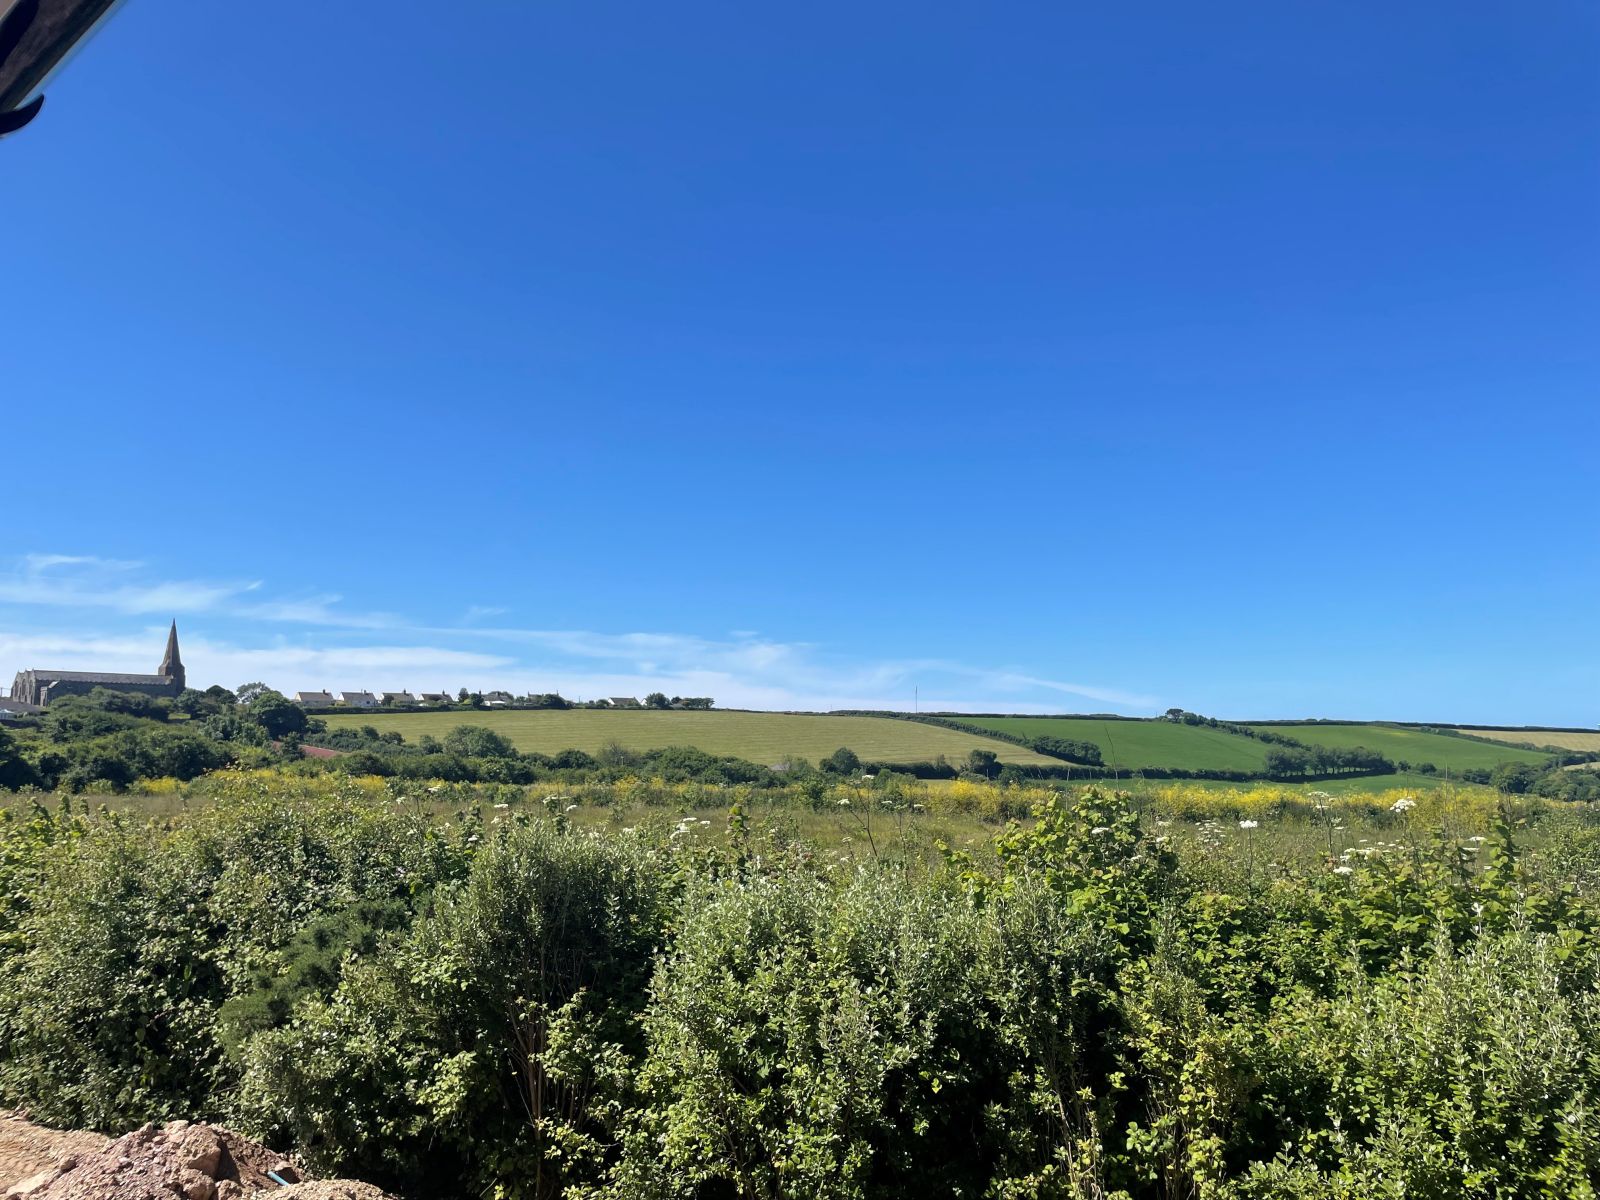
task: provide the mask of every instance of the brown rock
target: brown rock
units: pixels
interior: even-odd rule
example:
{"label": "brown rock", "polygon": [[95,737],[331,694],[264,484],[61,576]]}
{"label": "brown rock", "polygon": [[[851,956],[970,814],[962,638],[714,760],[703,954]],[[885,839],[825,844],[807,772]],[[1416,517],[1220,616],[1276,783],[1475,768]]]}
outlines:
{"label": "brown rock", "polygon": [[189,1126],[176,1132],[174,1139],[177,1161],[182,1168],[196,1172],[209,1180],[238,1177],[226,1145],[215,1131],[206,1126]]}
{"label": "brown rock", "polygon": [[12,1185],[5,1193],[5,1200],[26,1200],[39,1194],[56,1182],[62,1174],[62,1170],[51,1168],[31,1176]]}
{"label": "brown rock", "polygon": [[393,1196],[369,1184],[347,1180],[331,1180],[299,1183],[272,1191],[257,1191],[251,1200],[397,1200]]}

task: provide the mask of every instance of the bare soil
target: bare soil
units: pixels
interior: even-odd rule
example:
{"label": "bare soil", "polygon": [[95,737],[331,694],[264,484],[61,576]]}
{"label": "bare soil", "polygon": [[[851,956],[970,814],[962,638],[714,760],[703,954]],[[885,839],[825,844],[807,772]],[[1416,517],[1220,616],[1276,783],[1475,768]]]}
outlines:
{"label": "bare soil", "polygon": [[179,1121],[160,1126],[151,1123],[114,1141],[93,1133],[51,1130],[34,1124],[15,1113],[0,1115],[0,1200],[255,1200],[269,1196],[292,1200],[395,1200],[379,1189],[350,1180],[306,1181],[297,1165],[280,1154],[222,1127]]}

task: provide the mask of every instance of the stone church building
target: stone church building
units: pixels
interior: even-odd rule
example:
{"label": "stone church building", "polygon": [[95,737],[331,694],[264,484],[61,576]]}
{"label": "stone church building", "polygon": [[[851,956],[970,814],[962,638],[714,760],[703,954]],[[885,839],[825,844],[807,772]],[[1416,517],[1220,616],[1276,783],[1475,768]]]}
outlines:
{"label": "stone church building", "polygon": [[155,675],[41,670],[25,670],[16,675],[11,692],[11,699],[42,707],[65,696],[86,694],[95,688],[172,698],[178,696],[186,686],[185,670],[180,656],[175,620],[170,630],[164,657]]}

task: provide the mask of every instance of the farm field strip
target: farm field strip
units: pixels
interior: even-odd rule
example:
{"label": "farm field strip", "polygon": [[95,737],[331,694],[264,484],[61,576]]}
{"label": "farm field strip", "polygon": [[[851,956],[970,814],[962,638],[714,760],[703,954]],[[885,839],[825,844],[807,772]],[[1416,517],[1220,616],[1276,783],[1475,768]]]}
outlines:
{"label": "farm field strip", "polygon": [[1600,751],[1600,732],[1543,731],[1537,730],[1505,730],[1461,729],[1457,731],[1472,736],[1511,743],[1521,743],[1579,751]]}
{"label": "farm field strip", "polygon": [[425,734],[441,739],[452,729],[468,724],[490,728],[510,739],[522,752],[554,753],[574,748],[593,753],[612,741],[634,751],[691,745],[709,753],[735,756],[769,766],[795,755],[814,762],[845,746],[867,761],[900,762],[931,761],[942,755],[954,764],[965,760],[973,749],[993,750],[1004,764],[1059,765],[1059,761],[1007,742],[925,724],[891,718],[726,711],[610,711],[576,710],[453,711],[412,713],[358,712],[326,716],[330,728],[372,726],[381,732],[398,731],[413,745]]}
{"label": "farm field strip", "polygon": [[1397,762],[1421,763],[1430,762],[1440,769],[1489,769],[1503,762],[1543,763],[1548,756],[1510,746],[1500,747],[1467,739],[1403,728],[1370,724],[1312,724],[1301,725],[1250,726],[1260,731],[1285,736],[1305,744],[1347,749],[1359,747],[1378,752]]}
{"label": "farm field strip", "polygon": [[965,723],[999,732],[1029,737],[1049,736],[1094,743],[1100,747],[1106,765],[1123,769],[1164,768],[1168,769],[1262,771],[1269,746],[1253,739],[1206,726],[1190,726],[1163,720],[1100,720],[1092,718],[1020,717],[958,717]]}

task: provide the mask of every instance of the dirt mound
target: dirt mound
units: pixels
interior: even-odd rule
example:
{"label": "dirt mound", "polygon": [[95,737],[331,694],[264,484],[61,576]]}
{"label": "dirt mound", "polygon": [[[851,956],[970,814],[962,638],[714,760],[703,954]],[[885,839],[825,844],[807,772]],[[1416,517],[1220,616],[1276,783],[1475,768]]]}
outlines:
{"label": "dirt mound", "polygon": [[110,1139],[98,1134],[78,1131],[59,1131],[31,1123],[21,1112],[0,1112],[0,1195],[8,1183],[31,1176],[50,1167],[60,1158],[67,1155],[86,1155],[98,1152],[108,1144]]}
{"label": "dirt mound", "polygon": [[303,1200],[393,1200],[377,1189],[346,1181],[302,1183],[299,1169],[281,1156],[229,1130],[179,1120],[163,1126],[150,1124],[95,1149],[63,1151],[50,1166],[0,1192],[0,1200],[191,1200],[253,1200],[257,1197],[299,1197]]}

